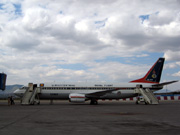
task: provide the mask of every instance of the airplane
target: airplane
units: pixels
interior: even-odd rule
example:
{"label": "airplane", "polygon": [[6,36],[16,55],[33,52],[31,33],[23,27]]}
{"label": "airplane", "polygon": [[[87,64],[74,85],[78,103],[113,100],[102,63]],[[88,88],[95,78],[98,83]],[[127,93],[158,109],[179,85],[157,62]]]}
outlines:
{"label": "airplane", "polygon": [[[79,103],[86,103],[84,102],[90,100],[90,104],[97,105],[99,99],[105,100],[103,99],[119,99],[130,98],[139,96],[139,93],[135,92],[135,89],[139,86],[144,89],[148,89],[153,92],[162,89],[164,85],[166,85],[177,82],[178,81],[173,81],[161,83],[159,83],[161,78],[161,74],[163,69],[165,58],[159,58],[156,62],[150,69],[143,78],[131,81],[127,84],[123,83],[104,83],[100,82],[92,83],[87,82],[67,83],[43,83],[39,84],[40,92],[37,93],[39,99],[51,99],[49,100],[58,99],[66,99],[70,101],[70,102]],[[23,87],[14,91],[14,94],[22,98],[24,94],[28,87],[23,86]]]}
{"label": "airplane", "polygon": [[7,75],[4,73],[0,73],[0,90],[3,90],[4,92],[6,85],[6,81]]}

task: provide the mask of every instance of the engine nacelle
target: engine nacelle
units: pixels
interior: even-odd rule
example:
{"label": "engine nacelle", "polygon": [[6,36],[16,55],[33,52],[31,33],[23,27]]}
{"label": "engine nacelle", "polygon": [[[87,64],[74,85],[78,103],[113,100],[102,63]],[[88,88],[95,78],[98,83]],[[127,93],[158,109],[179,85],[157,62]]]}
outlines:
{"label": "engine nacelle", "polygon": [[79,103],[84,103],[86,98],[84,94],[72,93],[69,95],[69,100],[70,102]]}

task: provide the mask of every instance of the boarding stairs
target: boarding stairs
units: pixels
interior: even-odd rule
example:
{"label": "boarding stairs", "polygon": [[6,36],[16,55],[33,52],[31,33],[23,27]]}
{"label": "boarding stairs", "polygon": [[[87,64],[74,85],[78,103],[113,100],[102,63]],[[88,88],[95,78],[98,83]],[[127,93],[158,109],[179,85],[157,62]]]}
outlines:
{"label": "boarding stairs", "polygon": [[157,104],[155,105],[159,104],[159,100],[157,98],[150,89],[146,88],[146,89],[139,87],[137,87],[135,91],[143,96],[144,100],[146,104]]}
{"label": "boarding stairs", "polygon": [[28,87],[25,92],[23,96],[21,104],[24,105],[32,105],[36,103],[38,104],[39,103],[39,99],[36,97],[38,97],[37,93],[38,95],[38,88],[37,87],[33,88],[35,87]]}

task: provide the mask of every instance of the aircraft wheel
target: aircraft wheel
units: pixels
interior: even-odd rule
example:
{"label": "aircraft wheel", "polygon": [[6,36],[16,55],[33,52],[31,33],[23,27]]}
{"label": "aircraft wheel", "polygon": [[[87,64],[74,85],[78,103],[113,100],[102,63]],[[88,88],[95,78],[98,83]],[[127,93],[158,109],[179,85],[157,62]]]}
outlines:
{"label": "aircraft wheel", "polygon": [[98,104],[97,100],[93,99],[92,99],[90,103],[92,105],[97,105]]}
{"label": "aircraft wheel", "polygon": [[138,100],[137,99],[136,104],[139,104]]}
{"label": "aircraft wheel", "polygon": [[94,102],[94,105],[97,105],[98,103],[96,99]]}
{"label": "aircraft wheel", "polygon": [[40,105],[40,101],[36,104]]}

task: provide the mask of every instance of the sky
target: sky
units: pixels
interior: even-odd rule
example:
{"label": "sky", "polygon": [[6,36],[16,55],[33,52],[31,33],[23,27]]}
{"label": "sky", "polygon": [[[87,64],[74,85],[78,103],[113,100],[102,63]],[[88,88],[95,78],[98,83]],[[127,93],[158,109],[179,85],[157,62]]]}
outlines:
{"label": "sky", "polygon": [[[49,82],[75,82],[79,81],[94,82],[126,82],[143,77],[148,70],[156,61],[160,57],[165,57],[166,61],[164,67],[161,82],[176,80],[180,80],[180,1],[176,0],[152,0],[150,1],[138,0],[62,0],[0,0],[0,72],[4,72],[8,75],[7,84],[21,84],[26,85],[30,82],[36,83]],[[169,86],[169,89],[179,89],[179,83]]]}

